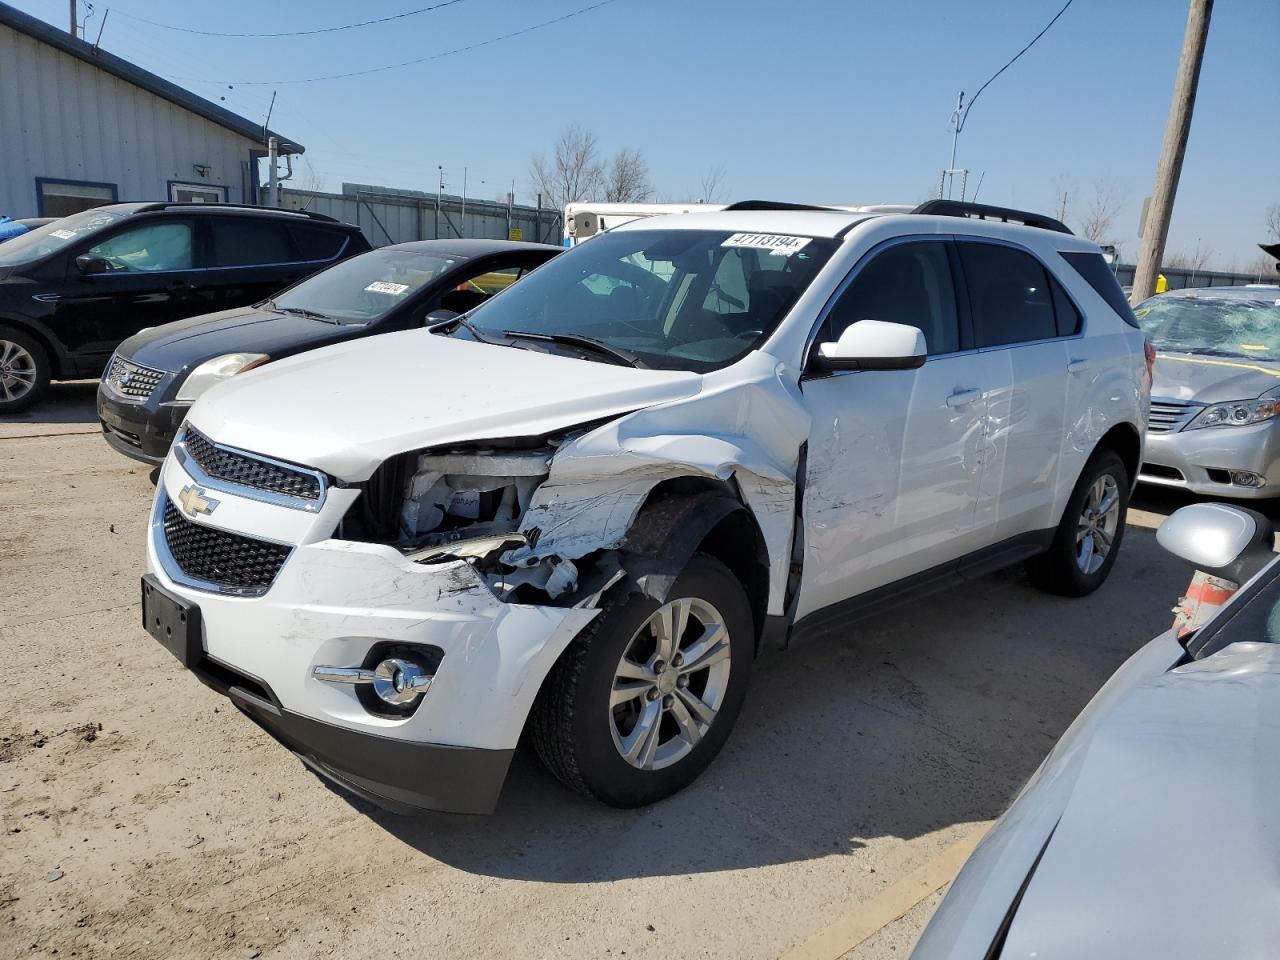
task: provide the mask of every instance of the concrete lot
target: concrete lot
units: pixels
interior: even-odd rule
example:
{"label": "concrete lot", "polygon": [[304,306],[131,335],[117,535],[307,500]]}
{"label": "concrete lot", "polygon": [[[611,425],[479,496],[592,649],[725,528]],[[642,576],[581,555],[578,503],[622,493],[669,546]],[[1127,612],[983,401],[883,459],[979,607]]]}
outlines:
{"label": "concrete lot", "polygon": [[1141,497],[1110,583],[1082,602],[1043,596],[1013,570],[760,663],[739,727],[709,773],[682,795],[649,809],[620,813],[564,792],[522,749],[493,818],[392,817],[332,792],[224,701],[184,672],[141,628],[136,601],[151,488],[148,469],[113,453],[97,435],[91,383],[56,386],[51,402],[20,421],[0,422],[0,658],[6,674],[0,721],[0,955],[4,957],[669,957],[904,957],[966,849],[1006,805],[1084,703],[1130,653],[1165,626],[1188,573],[1156,546],[1151,528],[1177,499]]}

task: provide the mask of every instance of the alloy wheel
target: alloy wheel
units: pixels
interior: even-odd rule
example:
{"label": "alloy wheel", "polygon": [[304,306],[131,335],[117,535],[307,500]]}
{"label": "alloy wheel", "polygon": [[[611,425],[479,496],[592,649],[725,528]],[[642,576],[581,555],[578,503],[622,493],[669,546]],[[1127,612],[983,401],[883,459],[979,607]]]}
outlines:
{"label": "alloy wheel", "polygon": [[26,396],[34,388],[37,378],[36,360],[28,350],[16,342],[0,339],[0,401],[16,401]]}
{"label": "alloy wheel", "polygon": [[730,636],[722,616],[709,602],[693,598],[680,598],[666,602],[645,621],[629,642],[616,669],[609,705],[611,734],[617,751],[629,764],[643,770],[658,770],[680,761],[703,739],[725,701],[731,664]]}
{"label": "alloy wheel", "polygon": [[1120,491],[1116,479],[1109,474],[1103,474],[1093,482],[1085,499],[1077,530],[1077,564],[1084,574],[1091,575],[1101,568],[1111,549],[1119,523],[1120,507]]}

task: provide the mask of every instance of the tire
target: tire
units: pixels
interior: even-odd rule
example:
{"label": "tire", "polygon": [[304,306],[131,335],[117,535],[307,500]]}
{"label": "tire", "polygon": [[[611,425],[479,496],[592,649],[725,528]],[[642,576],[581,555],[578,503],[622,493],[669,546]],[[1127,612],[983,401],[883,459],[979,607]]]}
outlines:
{"label": "tire", "polygon": [[41,398],[49,385],[50,369],[48,356],[42,344],[34,337],[22,330],[6,326],[0,326],[0,416],[16,414],[27,409]]}
{"label": "tire", "polygon": [[[697,554],[679,575],[664,605],[636,592],[619,592],[604,604],[602,613],[570,644],[544,683],[531,714],[531,738],[544,765],[569,788],[616,807],[629,808],[650,804],[674,794],[696,779],[720,751],[739,713],[749,681],[755,645],[752,611],[743,587],[725,565],[709,555]],[[687,610],[687,625],[678,651],[691,651],[704,642],[711,645],[696,662],[707,663],[706,652],[715,651],[715,662],[691,669],[673,654],[660,674],[651,670],[662,651],[655,627],[681,608]],[[705,706],[716,706],[708,724],[700,723],[689,695]],[[701,627],[717,618],[728,633],[727,639]],[[611,707],[616,685],[623,699]],[[623,756],[629,747],[635,759]]]}
{"label": "tire", "polygon": [[[1124,532],[1130,488],[1128,472],[1121,458],[1111,450],[1095,452],[1086,465],[1069,499],[1049,550],[1027,561],[1025,567],[1033,585],[1044,591],[1067,597],[1082,597],[1096,590],[1107,578],[1119,552]],[[1097,520],[1095,508],[1100,490],[1105,503],[1114,495],[1114,505]],[[1108,545],[1105,539],[1108,531],[1112,537]]]}

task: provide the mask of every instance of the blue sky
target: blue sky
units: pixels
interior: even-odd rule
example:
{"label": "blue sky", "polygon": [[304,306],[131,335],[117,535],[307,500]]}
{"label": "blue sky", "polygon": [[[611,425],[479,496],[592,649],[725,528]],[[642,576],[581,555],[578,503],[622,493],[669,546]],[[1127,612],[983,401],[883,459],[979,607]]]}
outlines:
{"label": "blue sky", "polygon": [[[632,145],[644,150],[658,194],[679,200],[695,195],[704,172],[722,164],[729,195],[803,201],[917,201],[933,193],[950,147],[949,118],[958,89],[971,93],[1048,21],[1062,0],[790,0],[621,0],[547,28],[428,63],[346,80],[250,85],[343,72],[436,54],[575,11],[592,0],[460,0],[446,8],[378,26],[308,37],[239,40],[198,36],[147,25],[126,15],[209,30],[249,32],[297,30],[401,13],[430,0],[221,2],[120,0],[106,24],[102,46],[259,122],[277,90],[272,126],[308,148],[302,175],[335,190],[344,180],[434,191],[439,163],[446,169],[446,190],[458,192],[467,166],[469,194],[495,198],[515,184],[518,201],[530,201],[530,154],[546,150],[567,123],[593,131],[606,151]],[[1125,198],[1113,230],[1130,262],[1136,253],[1139,207],[1151,188],[1186,17],[1186,0],[1076,0],[1049,33],[981,96],[961,137],[958,164],[983,177],[980,200],[1049,211],[1065,186],[1070,220],[1093,198],[1095,182],[1106,180]],[[1218,266],[1249,263],[1264,236],[1263,211],[1280,200],[1280,125],[1274,118],[1280,83],[1280,1],[1227,0],[1216,5],[1169,247],[1174,252],[1209,247]],[[59,25],[67,22],[66,0],[17,0],[16,6]],[[93,37],[108,2],[99,0],[88,26]]]}

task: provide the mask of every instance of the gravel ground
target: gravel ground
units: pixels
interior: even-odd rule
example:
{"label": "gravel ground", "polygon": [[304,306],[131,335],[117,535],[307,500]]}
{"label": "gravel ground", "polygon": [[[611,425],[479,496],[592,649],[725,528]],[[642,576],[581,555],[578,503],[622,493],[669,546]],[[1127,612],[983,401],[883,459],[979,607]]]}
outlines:
{"label": "gravel ground", "polygon": [[[184,672],[140,627],[137,604],[151,472],[111,451],[97,434],[90,384],[67,384],[31,416],[0,423],[0,655],[7,672],[0,729],[0,957],[196,957],[778,957],[857,917],[865,904],[894,904],[902,881],[995,819],[1083,704],[1130,653],[1165,626],[1187,573],[1156,547],[1151,527],[1178,500],[1143,498],[1110,582],[1092,597],[1075,602],[1038,594],[1013,570],[767,659],[759,665],[739,727],[709,773],[680,796],[646,810],[621,812],[587,802],[559,788],[525,748],[519,752],[497,813],[490,818],[388,816],[327,788],[230,705]],[[905,956],[938,898],[903,898],[898,919],[835,952],[862,959]]]}

